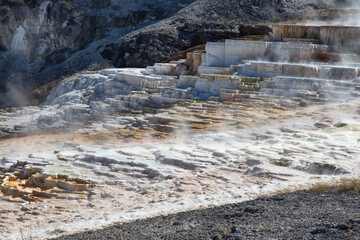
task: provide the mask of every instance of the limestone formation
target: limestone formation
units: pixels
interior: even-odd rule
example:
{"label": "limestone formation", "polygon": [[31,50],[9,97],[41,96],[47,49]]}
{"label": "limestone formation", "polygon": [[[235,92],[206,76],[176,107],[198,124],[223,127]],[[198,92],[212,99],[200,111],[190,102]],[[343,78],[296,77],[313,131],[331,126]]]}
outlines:
{"label": "limestone formation", "polygon": [[26,201],[36,201],[42,198],[65,198],[60,194],[79,192],[88,190],[90,187],[94,187],[95,185],[85,180],[77,179],[72,179],[65,175],[52,176],[44,172],[43,168],[33,166],[34,162],[30,164],[26,162],[19,162],[18,162],[10,166],[7,170],[5,167],[2,171],[4,175],[0,176],[0,190],[4,196],[15,198],[20,198]]}
{"label": "limestone formation", "polygon": [[177,52],[211,41],[257,33],[268,33],[269,28],[249,25],[254,23],[271,21],[282,18],[287,19],[304,14],[310,9],[325,9],[334,5],[328,1],[310,0],[302,1],[286,0],[286,4],[278,4],[274,1],[268,1],[259,5],[257,0],[246,0],[241,4],[233,0],[222,2],[210,0],[152,0],[131,2],[124,0],[114,1],[74,0],[70,1],[56,0],[51,1],[43,0],[24,1],[20,0],[3,0],[0,4],[0,106],[22,106],[31,104],[35,105],[43,99],[32,95],[28,97],[20,97],[43,85],[84,70],[95,70],[109,66],[122,67],[144,67],[166,59]]}
{"label": "limestone formation", "polygon": [[[271,78],[261,83],[261,92],[272,95],[300,97],[311,102],[335,101],[339,100],[346,101],[351,100],[359,96],[357,78],[358,78],[360,62],[359,55],[355,54],[357,50],[356,41],[352,40],[358,38],[359,27],[335,26],[291,25],[284,25],[278,24],[273,26],[274,32],[272,42],[266,41],[254,41],[228,40],[224,43],[207,43],[206,48],[206,58],[199,69],[199,73],[209,73],[213,74],[226,71],[226,69],[234,75],[248,77]],[[350,58],[349,53],[352,53]]]}
{"label": "limestone formation", "polygon": [[[348,51],[353,45],[336,43],[343,41],[342,32],[351,35],[347,27],[336,26],[333,36],[328,30],[326,39],[320,36],[319,23],[308,23],[291,28],[288,23],[271,26],[276,35],[256,36],[208,43],[204,51],[198,50],[184,54],[187,58],[153,64],[144,68],[109,68],[93,71],[84,71],[65,78],[54,87],[43,104],[36,106],[0,109],[0,222],[0,238],[13,239],[23,238],[23,229],[40,229],[31,233],[33,238],[48,238],[71,232],[162,214],[247,200],[293,186],[300,188],[323,181],[335,181],[345,177],[359,176],[358,160],[360,156],[359,146],[360,112],[359,96],[360,88],[359,57],[357,51]],[[185,24],[181,30],[191,31],[198,25]],[[13,45],[20,48],[21,44],[16,40]],[[283,25],[286,33],[278,34]],[[15,33],[21,35],[24,30],[20,29]],[[300,36],[298,28],[305,34]]]}
{"label": "limestone formation", "polygon": [[[223,43],[207,43],[205,52],[200,53],[196,51],[192,54],[188,54],[189,58],[168,63],[157,63],[144,69],[108,69],[93,73],[82,73],[66,79],[53,89],[41,109],[33,107],[31,111],[32,118],[21,118],[23,112],[29,110],[20,110],[10,113],[14,117],[19,116],[19,121],[5,121],[1,122],[3,136],[15,133],[24,134],[30,131],[34,132],[97,119],[104,114],[125,113],[135,113],[139,111],[145,113],[156,113],[158,108],[179,104],[190,104],[195,101],[211,100],[222,101],[258,99],[270,102],[281,96],[284,106],[291,107],[328,102],[344,102],[354,100],[360,96],[359,75],[360,60],[358,54],[352,54],[352,62],[347,58],[349,53],[345,51],[346,45],[334,45],[319,39],[314,39],[317,35],[309,35],[316,43],[306,41],[295,31],[286,30],[286,37],[282,42],[274,35],[274,41],[227,40]],[[338,55],[338,59],[320,61],[325,54]],[[335,31],[331,38],[335,42],[342,42],[342,36]],[[312,32],[313,26],[309,25],[298,27],[304,32],[308,31]],[[279,23],[274,29],[283,29]],[[337,31],[341,31],[341,26],[336,26]]]}

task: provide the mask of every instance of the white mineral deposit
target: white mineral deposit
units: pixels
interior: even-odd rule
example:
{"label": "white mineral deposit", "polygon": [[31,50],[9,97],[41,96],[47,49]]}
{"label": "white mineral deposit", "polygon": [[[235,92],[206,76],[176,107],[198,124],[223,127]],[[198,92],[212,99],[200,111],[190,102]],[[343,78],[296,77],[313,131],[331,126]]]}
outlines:
{"label": "white mineral deposit", "polygon": [[[355,24],[350,26],[317,21],[307,22],[269,24],[274,33],[265,40],[233,39],[220,42],[207,42],[205,52],[197,51],[187,54],[188,58],[167,63],[157,63],[146,68],[111,68],[81,72],[65,78],[52,89],[46,100],[41,105],[0,109],[0,239],[44,239],[143,218],[253,199],[264,194],[272,194],[288,188],[301,189],[318,182],[331,182],[348,177],[357,177],[360,173],[360,66],[359,48],[360,27]],[[15,50],[27,49],[26,28],[19,25],[15,30],[11,46]],[[48,1],[41,4],[40,26],[46,24],[47,8],[53,3]]]}

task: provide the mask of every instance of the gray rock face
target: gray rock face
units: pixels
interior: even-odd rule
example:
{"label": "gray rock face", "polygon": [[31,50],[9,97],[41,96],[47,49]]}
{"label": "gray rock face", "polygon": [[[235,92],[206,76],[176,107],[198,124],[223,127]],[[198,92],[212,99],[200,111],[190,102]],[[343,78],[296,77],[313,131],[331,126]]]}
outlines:
{"label": "gray rock face", "polygon": [[21,93],[31,90],[46,83],[91,67],[108,64],[118,67],[144,67],[164,59],[179,51],[205,42],[234,37],[246,34],[253,31],[242,27],[247,24],[292,18],[310,10],[330,7],[332,4],[327,1],[308,0],[299,2],[295,0],[278,1],[270,0],[263,1],[253,0],[238,1],[232,0],[221,1],[207,0],[133,1],[105,1],[83,0],[66,1],[58,0],[51,1],[37,0],[30,1],[14,0],[1,1],[0,8],[0,106],[23,105],[26,99],[20,101],[12,94],[4,94],[13,91]]}
{"label": "gray rock face", "polygon": [[41,0],[33,1],[10,0],[2,2],[0,18],[1,23],[0,28],[0,45],[3,50],[19,50],[31,61],[39,57],[45,57],[48,53],[57,49],[68,48],[83,49],[91,42],[105,37],[109,31],[118,28],[125,28],[165,17],[170,15],[180,8],[177,4],[178,1],[141,1],[131,2],[122,0],[120,1],[112,1],[108,0],[102,1],[85,0],[65,1],[47,1]]}
{"label": "gray rock face", "polygon": [[[15,89],[20,92],[31,90],[50,81],[82,70],[89,67],[105,62],[106,49],[100,47],[104,44],[108,44],[114,41],[114,36],[119,37],[131,31],[134,26],[148,23],[170,16],[193,1],[192,0],[172,1],[141,1],[131,2],[123,0],[119,1],[103,1],[83,0],[65,1],[57,0],[53,1],[35,0],[31,1],[13,0],[8,0],[0,2],[0,76],[1,94]],[[0,101],[3,105],[20,105],[24,102],[15,99],[9,101],[10,95],[2,95]],[[90,43],[102,40],[94,46],[89,46]]]}

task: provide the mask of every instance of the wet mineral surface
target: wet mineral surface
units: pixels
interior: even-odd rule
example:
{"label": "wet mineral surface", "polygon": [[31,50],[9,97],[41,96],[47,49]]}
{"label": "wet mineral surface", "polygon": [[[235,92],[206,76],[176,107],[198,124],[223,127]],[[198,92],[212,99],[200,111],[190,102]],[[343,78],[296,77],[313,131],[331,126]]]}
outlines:
{"label": "wet mineral surface", "polygon": [[[358,43],[336,45],[336,39],[343,41],[344,31],[350,39],[356,37],[359,27],[334,27],[333,35],[321,26],[279,24],[271,27],[277,31],[272,40],[269,35],[254,41],[240,39],[207,44],[204,51],[189,53],[188,58],[168,63],[158,63],[145,69],[107,69],[76,74],[60,82],[50,93],[46,101],[41,105],[0,110],[0,238],[9,239],[30,238],[43,239],[134,220],[190,210],[251,200],[263,194],[271,193],[290,187],[305,188],[314,183],[335,181],[339,179],[359,176],[360,142],[360,57],[355,50]],[[229,232],[235,234],[240,225],[234,225],[209,237],[221,238]],[[324,234],[330,234],[338,229],[334,221],[329,219],[331,226]],[[245,214],[260,214],[265,205],[258,210],[238,210]],[[339,216],[343,224],[349,224],[344,214]],[[309,228],[306,236],[329,236],[312,234]],[[306,195],[315,202],[320,199]],[[292,202],[284,195],[284,202]],[[307,228],[316,220],[309,220]],[[252,204],[263,204],[266,199]],[[269,229],[274,229],[275,220]],[[351,214],[354,223],[357,218]]]}

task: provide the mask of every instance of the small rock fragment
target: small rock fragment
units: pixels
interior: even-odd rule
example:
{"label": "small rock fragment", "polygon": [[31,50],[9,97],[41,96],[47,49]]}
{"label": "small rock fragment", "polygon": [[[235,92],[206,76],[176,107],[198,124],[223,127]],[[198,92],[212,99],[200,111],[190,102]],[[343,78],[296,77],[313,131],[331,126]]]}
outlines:
{"label": "small rock fragment", "polygon": [[333,125],[335,126],[333,127],[340,128],[344,127],[348,125],[347,123],[340,122]]}

